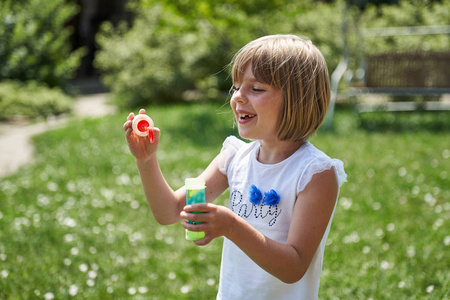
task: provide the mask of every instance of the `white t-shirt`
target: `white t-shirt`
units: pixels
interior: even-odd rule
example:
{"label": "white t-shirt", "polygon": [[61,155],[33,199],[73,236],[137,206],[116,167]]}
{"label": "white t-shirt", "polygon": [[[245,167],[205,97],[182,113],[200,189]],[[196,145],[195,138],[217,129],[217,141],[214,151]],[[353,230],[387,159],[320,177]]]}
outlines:
{"label": "white t-shirt", "polygon": [[[296,152],[282,162],[275,164],[262,164],[256,160],[259,149],[259,142],[246,143],[230,135],[225,141],[219,157],[219,170],[227,176],[230,190],[229,208],[244,219],[256,229],[267,237],[282,243],[286,243],[288,235],[293,209],[298,193],[302,191],[311,180],[314,174],[334,168],[340,186],[347,180],[341,160],[332,159],[308,142],[304,143]],[[288,300],[299,299],[309,300],[318,298],[319,283],[326,239],[330,229],[331,217],[327,229],[307,271],[303,278],[294,284],[286,284],[265,271],[255,263],[231,241],[225,238],[223,248],[219,288],[217,299],[232,300],[259,299],[284,299]],[[250,189],[260,195],[250,202]]]}

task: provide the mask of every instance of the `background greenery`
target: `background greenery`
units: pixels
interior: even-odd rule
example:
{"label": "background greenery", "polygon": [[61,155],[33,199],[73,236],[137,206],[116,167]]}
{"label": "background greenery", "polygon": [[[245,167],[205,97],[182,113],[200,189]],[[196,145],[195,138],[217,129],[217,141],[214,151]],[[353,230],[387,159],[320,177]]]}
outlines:
{"label": "background greenery", "polygon": [[59,87],[48,88],[35,81],[30,81],[24,82],[7,80],[0,83],[0,121],[7,120],[13,116],[19,116],[31,118],[40,118],[44,119],[50,116],[70,112],[73,100],[70,96],[63,93]]}
{"label": "background greenery", "polygon": [[[364,28],[396,27],[419,26],[444,25],[449,25],[450,5],[450,0],[444,0],[439,3],[430,1],[399,1],[399,6],[382,6],[378,8],[371,6],[361,15],[358,25]],[[430,34],[426,35],[393,36],[385,37],[366,37],[364,41],[364,51],[367,53],[381,53],[387,51],[427,50],[444,51],[450,50],[450,38],[448,34]]]}
{"label": "background greenery", "polygon": [[[0,180],[0,299],[65,299],[75,295],[83,299],[213,299],[217,291],[222,240],[218,239],[205,247],[198,247],[184,239],[184,231],[181,225],[160,226],[154,220],[144,198],[135,162],[126,145],[122,128],[127,112],[104,118],[74,121],[66,128],[54,130],[36,137],[36,162],[20,170],[16,175]],[[430,122],[425,115],[412,113],[398,121],[405,125],[404,129],[394,126],[379,132],[361,127],[351,111],[339,109],[335,115],[334,132],[320,132],[310,140],[330,156],[343,159],[349,181],[343,185],[326,249],[320,293],[320,299],[448,299],[450,282],[449,265],[450,236],[447,229],[450,216],[450,174],[449,113],[442,113],[441,129],[430,131],[420,125]],[[161,167],[171,185],[175,188],[183,185],[184,178],[197,175],[218,152],[225,137],[235,132],[228,104],[215,102],[146,108],[163,133],[159,153]],[[226,205],[228,197],[226,192],[217,202]],[[375,127],[391,120],[378,118]]]}
{"label": "background greenery", "polygon": [[[84,299],[212,299],[217,290],[221,249],[220,238],[204,248],[185,241],[181,225],[160,226],[155,222],[144,200],[136,168],[124,141],[122,125],[128,113],[124,112],[108,118],[73,121],[67,128],[55,130],[36,137],[36,161],[16,174],[0,180],[0,299],[66,299],[75,295]],[[450,215],[450,171],[449,113],[377,114],[354,116],[352,112],[338,108],[332,132],[319,132],[311,141],[331,156],[344,160],[349,180],[342,188],[327,247],[320,293],[320,299],[450,299],[449,255],[450,237],[447,230]],[[119,104],[125,107],[145,106],[164,134],[159,154],[162,169],[173,187],[181,186],[185,177],[197,175],[218,152],[225,137],[235,132],[227,104],[222,101],[170,106],[148,106],[155,103],[170,103],[192,97],[191,89],[196,98],[215,99],[231,86],[226,68],[234,52],[249,41],[265,34],[287,32],[310,38],[324,54],[332,71],[342,55],[344,40],[341,29],[345,8],[343,0],[324,3],[310,0],[287,3],[279,0],[249,1],[194,1],[142,0],[133,2],[131,8],[137,15],[132,27],[105,25],[97,40],[101,48],[95,63]],[[63,26],[78,10],[71,2],[60,0],[0,1],[0,120],[14,114],[50,115],[67,111],[70,101],[63,93],[85,50],[69,52],[67,40],[70,28]],[[400,6],[367,6],[363,12],[352,6],[349,11],[349,44],[353,60],[361,43],[357,28],[390,26],[448,25],[450,0],[434,1],[399,1]],[[418,37],[365,38],[363,50],[376,52],[416,49],[448,50],[448,36],[434,35]],[[217,202],[226,204],[228,195],[224,193]]]}
{"label": "background greenery", "polygon": [[[227,70],[228,65],[235,52],[248,42],[264,35],[282,33],[292,33],[312,40],[321,50],[327,61],[330,73],[334,70],[343,54],[345,39],[351,54],[350,65],[356,65],[362,53],[377,53],[389,51],[420,50],[448,50],[450,46],[450,37],[445,34],[386,37],[362,37],[360,28],[441,25],[448,25],[448,15],[450,11],[450,0],[436,1],[349,1],[355,4],[347,8],[344,1],[340,0],[325,3],[311,0],[286,3],[276,0],[254,1],[172,1],[163,1],[142,0],[134,2],[130,9],[136,13],[135,21],[131,29],[125,24],[116,29],[110,24],[105,24],[97,40],[101,49],[96,55],[95,66],[102,71],[105,84],[111,88],[119,105],[126,107],[134,107],[151,103],[165,103],[178,101],[190,95],[185,90],[197,90],[202,98],[215,98],[220,93],[228,90],[231,85]],[[347,25],[346,38],[343,33],[343,25],[344,19]],[[386,5],[385,2],[398,2],[398,5]],[[364,10],[357,8],[363,2]]]}
{"label": "background greenery", "polygon": [[[129,9],[135,17],[131,23],[124,23],[116,27],[106,21],[96,39],[99,50],[96,55],[94,65],[101,74],[104,82],[113,93],[116,104],[127,108],[159,103],[171,103],[196,98],[213,99],[227,92],[231,84],[228,72],[228,65],[235,52],[248,42],[264,35],[280,33],[293,33],[312,40],[322,51],[327,61],[330,73],[334,70],[343,54],[345,40],[351,54],[350,65],[356,65],[361,54],[417,49],[434,50],[447,50],[450,46],[450,37],[445,34],[386,37],[361,37],[361,28],[436,25],[448,25],[448,16],[450,12],[450,0],[435,1],[429,0],[378,1],[374,0],[357,0],[347,1],[353,5],[347,8],[344,0],[324,2],[311,0],[286,3],[280,0],[248,1],[207,1],[129,0]],[[21,1],[5,0],[0,3],[0,89],[4,89],[2,81],[13,80],[23,82],[36,81],[42,84],[42,88],[59,87],[65,93],[71,93],[69,83],[79,65],[86,49],[71,50],[70,35],[73,29],[69,22],[80,10],[73,0],[27,0]],[[9,111],[18,111],[21,103],[26,102],[31,107],[35,104],[33,97],[21,100],[17,106]],[[4,93],[0,101],[12,106],[15,102]],[[343,36],[343,23],[347,24],[347,34]],[[51,114],[61,113],[55,109]]]}
{"label": "background greenery", "polygon": [[69,80],[73,78],[85,52],[84,47],[73,51],[69,41],[71,29],[66,23],[78,12],[78,8],[73,2],[64,0],[29,0],[25,1],[3,0],[0,4],[0,121],[17,115],[31,118],[46,117],[70,111],[72,99],[69,93]]}
{"label": "background greenery", "polygon": [[78,11],[78,7],[71,1],[59,0],[28,0],[24,1],[4,0],[0,2],[0,81],[6,79],[24,81],[33,80],[51,87],[66,87],[69,80],[74,76],[84,52],[83,48],[73,51],[69,41],[71,30],[66,24]]}

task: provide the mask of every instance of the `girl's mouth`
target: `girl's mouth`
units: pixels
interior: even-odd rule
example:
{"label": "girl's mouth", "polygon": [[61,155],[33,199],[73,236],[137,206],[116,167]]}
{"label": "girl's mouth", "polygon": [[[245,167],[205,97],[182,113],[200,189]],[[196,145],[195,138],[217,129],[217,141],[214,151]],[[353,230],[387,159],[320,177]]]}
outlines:
{"label": "girl's mouth", "polygon": [[238,114],[239,118],[239,121],[247,121],[255,117],[257,115],[251,114],[246,114],[240,113]]}

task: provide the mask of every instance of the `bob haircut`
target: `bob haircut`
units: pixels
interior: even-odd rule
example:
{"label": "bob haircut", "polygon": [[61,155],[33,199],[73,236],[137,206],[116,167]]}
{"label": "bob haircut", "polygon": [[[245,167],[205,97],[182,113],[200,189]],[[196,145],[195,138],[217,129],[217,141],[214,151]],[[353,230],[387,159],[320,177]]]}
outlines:
{"label": "bob haircut", "polygon": [[232,78],[233,84],[241,82],[243,73],[249,63],[252,67],[252,73],[259,82],[273,86],[283,92],[283,101],[280,113],[277,136],[280,140],[291,141],[306,141],[319,127],[323,121],[330,101],[330,86],[327,66],[324,58],[318,48],[313,45],[311,41],[306,41],[295,35],[272,35],[257,39],[249,43],[237,52],[232,61]]}

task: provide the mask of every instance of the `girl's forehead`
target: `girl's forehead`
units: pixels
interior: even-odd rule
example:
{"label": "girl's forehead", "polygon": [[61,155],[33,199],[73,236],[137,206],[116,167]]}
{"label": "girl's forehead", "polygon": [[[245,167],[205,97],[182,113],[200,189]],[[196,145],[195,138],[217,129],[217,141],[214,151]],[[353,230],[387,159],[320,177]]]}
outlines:
{"label": "girl's forehead", "polygon": [[241,69],[239,69],[238,73],[238,77],[237,79],[241,81],[244,80],[252,80],[256,81],[256,79],[253,73],[252,66],[251,62],[249,62]]}
{"label": "girl's forehead", "polygon": [[258,79],[258,74],[255,75],[254,72],[252,63],[251,61],[240,67],[238,66],[233,74],[233,82],[238,83],[245,81],[252,83],[265,83]]}

